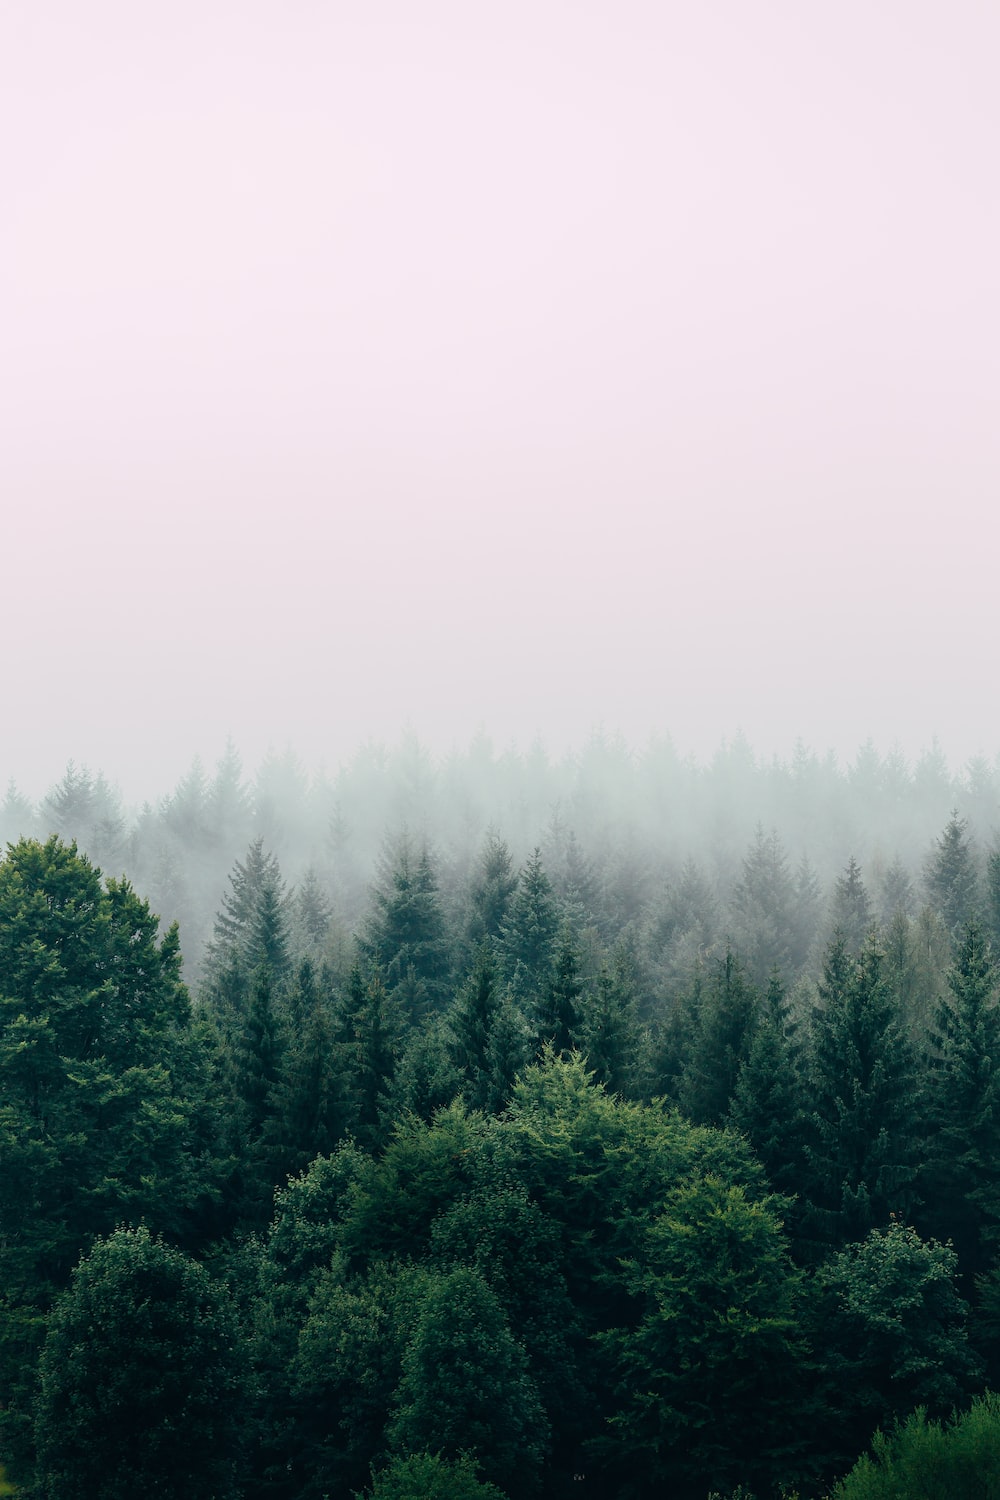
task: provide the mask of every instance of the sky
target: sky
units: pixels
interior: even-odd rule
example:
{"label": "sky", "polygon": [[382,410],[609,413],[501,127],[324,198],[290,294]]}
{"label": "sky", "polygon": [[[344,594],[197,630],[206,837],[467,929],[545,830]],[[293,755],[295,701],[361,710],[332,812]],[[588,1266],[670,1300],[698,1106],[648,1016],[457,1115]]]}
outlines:
{"label": "sky", "polygon": [[364,0],[87,0],[35,0],[6,8],[0,24],[0,579],[5,629],[0,776],[38,797],[73,760],[103,771],[135,800],[166,793],[198,754],[211,766],[231,735],[248,765],[291,746],[309,767],[334,766],[363,742],[413,731],[437,752],[487,733],[499,747],[540,739],[559,754],[600,728],[636,744],[669,733],[680,751],[704,757],[739,730],[762,755],[789,754],[797,740],[849,760],[865,737],[914,758],[937,737],[952,763],[1000,751],[996,666],[1000,453],[999,8],[989,0],[703,0]]}

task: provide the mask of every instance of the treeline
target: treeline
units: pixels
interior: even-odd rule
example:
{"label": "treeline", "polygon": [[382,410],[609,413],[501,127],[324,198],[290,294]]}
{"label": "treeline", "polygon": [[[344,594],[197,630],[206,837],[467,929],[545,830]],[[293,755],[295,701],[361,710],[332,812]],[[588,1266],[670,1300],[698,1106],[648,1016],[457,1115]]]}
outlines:
{"label": "treeline", "polygon": [[[232,759],[202,795],[203,834],[190,859],[200,872],[225,780],[239,791],[230,836],[250,834],[205,918],[193,996],[182,981],[180,941],[125,879],[104,879],[89,859],[55,835],[13,843],[0,865],[0,1205],[2,1454],[22,1494],[55,1499],[152,1493],[306,1500],[328,1497],[653,1496],[825,1494],[873,1438],[919,1407],[940,1420],[1000,1380],[1000,1117],[998,973],[1000,858],[957,805],[911,859],[869,827],[865,847],[883,850],[871,876],[851,853],[834,874],[760,822],[727,870],[719,815],[699,853],[635,854],[628,830],[585,838],[550,806],[536,842],[518,856],[497,823],[445,858],[417,824],[389,840],[354,917],[330,862],[304,862],[292,884]],[[985,1426],[995,1447],[997,1411],[986,1402],[954,1438]],[[97,807],[104,784],[72,771]],[[144,825],[166,826],[171,798]]]}

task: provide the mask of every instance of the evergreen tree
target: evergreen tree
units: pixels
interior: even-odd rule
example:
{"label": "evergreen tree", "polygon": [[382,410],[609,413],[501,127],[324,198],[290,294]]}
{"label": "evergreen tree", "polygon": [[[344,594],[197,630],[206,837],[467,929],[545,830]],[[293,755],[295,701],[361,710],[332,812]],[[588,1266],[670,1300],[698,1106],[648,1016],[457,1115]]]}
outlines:
{"label": "evergreen tree", "polygon": [[288,899],[278,863],[274,856],[264,851],[262,838],[257,838],[251,843],[244,862],[237,861],[229,878],[231,890],[223,895],[222,906],[215,919],[213,939],[205,956],[210,980],[217,981],[224,971],[236,965],[246,974],[261,964],[267,964],[275,980],[283,978],[288,966]]}
{"label": "evergreen tree", "polygon": [[378,969],[373,971],[366,986],[356,966],[349,981],[349,1002],[351,1009],[352,1050],[350,1083],[352,1128],[357,1140],[363,1145],[374,1146],[381,1140],[383,1105],[396,1070],[400,1029],[394,1010]]}
{"label": "evergreen tree", "polygon": [[797,1027],[778,974],[772,975],[745,1060],[738,1073],[728,1119],[750,1142],[776,1191],[794,1197],[802,1190],[805,1164],[805,1096],[800,1069],[800,1048],[797,1041]]}
{"label": "evergreen tree", "polygon": [[968,921],[956,958],[948,976],[949,995],[940,1002],[933,1034],[928,1105],[928,1156],[923,1181],[926,1197],[926,1218],[934,1232],[953,1241],[959,1254],[961,1270],[967,1275],[983,1271],[1000,1238],[1000,1189],[995,1168],[1000,1157],[1000,1011],[996,1002],[1000,976],[983,929],[975,919]]}
{"label": "evergreen tree", "polygon": [[451,1039],[450,1051],[453,1062],[463,1077],[463,1094],[470,1108],[486,1109],[491,1087],[489,1050],[502,1000],[492,944],[484,940],[480,946],[474,969],[460,990],[449,1016]]}
{"label": "evergreen tree", "polygon": [[728,1112],[740,1072],[748,1055],[757,1021],[758,1001],[756,990],[748,981],[739,961],[731,949],[727,948],[724,958],[713,965],[701,989],[698,1010],[690,1046],[678,1084],[678,1103],[696,1124],[720,1125]]}
{"label": "evergreen tree", "polygon": [[294,902],[294,925],[300,948],[307,952],[316,953],[322,949],[327,937],[333,915],[333,907],[321,885],[315,869],[310,866],[296,892]]}
{"label": "evergreen tree", "polygon": [[373,906],[358,942],[363,954],[383,971],[386,988],[391,992],[405,985],[404,996],[411,1021],[419,1020],[428,1010],[440,1011],[450,993],[451,958],[434,870],[426,847],[415,859],[408,838],[402,839],[393,864],[383,869],[382,879],[372,892]]}
{"label": "evergreen tree", "polygon": [[510,904],[518,885],[518,874],[514,871],[509,846],[492,828],[488,834],[470,890],[470,910],[467,927],[467,941],[476,950],[485,939],[498,940],[508,913]]}
{"label": "evergreen tree", "polygon": [[952,938],[957,940],[966,923],[978,913],[980,904],[979,878],[975,853],[968,835],[968,822],[954,811],[928,862],[925,879],[929,900],[942,919]]}
{"label": "evergreen tree", "polygon": [[846,871],[836,881],[832,905],[833,928],[841,934],[850,953],[856,954],[860,952],[872,924],[872,911],[871,902],[856,860],[851,856]]}
{"label": "evergreen tree", "polygon": [[543,867],[540,850],[536,848],[520,873],[518,886],[509,906],[507,919],[501,927],[502,950],[506,969],[521,996],[529,997],[538,994],[547,982],[553,958],[555,942],[559,927],[558,913],[551,882]]}
{"label": "evergreen tree", "polygon": [[812,1105],[808,1118],[809,1218],[819,1240],[831,1245],[861,1239],[871,1228],[888,1223],[891,1212],[907,1215],[915,1197],[913,1185],[921,1135],[912,1052],[882,972],[882,952],[872,935],[857,961],[850,962],[842,936],[836,935],[828,951],[820,993],[824,1003],[815,1014],[810,1062],[806,1082]]}
{"label": "evergreen tree", "polygon": [[611,1093],[634,1098],[640,1067],[640,1029],[632,965],[625,949],[619,948],[615,954],[612,968],[603,967],[598,976],[596,994],[584,1000],[579,1031],[579,1044],[598,1081]]}
{"label": "evergreen tree", "polygon": [[734,942],[744,958],[751,981],[761,987],[766,986],[768,975],[776,968],[785,973],[789,970],[796,923],[796,892],[784,849],[776,830],[766,836],[762,826],[758,824],[753,842],[743,861],[743,874],[733,894]]}
{"label": "evergreen tree", "polygon": [[579,1003],[583,988],[579,973],[579,957],[571,926],[565,922],[561,928],[551,974],[537,1007],[536,1026],[539,1048],[550,1045],[558,1056],[566,1054],[574,1044],[580,1017]]}

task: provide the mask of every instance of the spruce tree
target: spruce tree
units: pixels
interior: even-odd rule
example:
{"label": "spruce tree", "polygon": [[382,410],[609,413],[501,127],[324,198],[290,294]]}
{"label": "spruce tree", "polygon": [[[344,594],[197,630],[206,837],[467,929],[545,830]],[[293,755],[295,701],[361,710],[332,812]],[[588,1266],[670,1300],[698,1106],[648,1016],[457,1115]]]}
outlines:
{"label": "spruce tree", "polygon": [[955,810],[937,843],[926,868],[926,887],[931,904],[940,915],[953,940],[958,941],[965,924],[980,911],[980,894],[976,855],[968,835],[968,823]]}
{"label": "spruce tree", "polygon": [[928,1159],[922,1181],[926,1197],[925,1216],[932,1232],[955,1243],[962,1271],[966,1276],[983,1272],[1000,1239],[1000,1187],[997,1182],[997,1163],[1000,1159],[1000,1011],[996,1002],[1000,975],[982,926],[974,918],[967,923],[955,961],[948,975],[948,995],[940,1002],[931,1039],[931,1068],[928,1081]]}
{"label": "spruce tree", "polygon": [[727,947],[724,957],[711,967],[701,988],[698,1011],[688,1052],[678,1084],[678,1102],[690,1119],[700,1125],[720,1125],[727,1115],[740,1072],[749,1054],[757,1019],[758,996],[732,949]]}
{"label": "spruce tree", "polygon": [[908,1215],[914,1201],[914,1184],[921,1134],[913,1053],[883,974],[883,954],[873,933],[856,961],[849,960],[842,935],[836,935],[828,951],[820,993],[824,1004],[816,1010],[806,1086],[812,1106],[807,1119],[808,1217],[817,1240],[830,1246],[861,1239],[871,1228],[887,1224],[892,1213]]}

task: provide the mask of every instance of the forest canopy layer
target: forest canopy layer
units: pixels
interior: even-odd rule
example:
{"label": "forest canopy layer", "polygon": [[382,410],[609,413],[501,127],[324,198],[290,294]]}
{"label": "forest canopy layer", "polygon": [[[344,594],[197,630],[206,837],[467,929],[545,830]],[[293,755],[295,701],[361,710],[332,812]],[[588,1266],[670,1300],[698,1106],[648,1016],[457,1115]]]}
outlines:
{"label": "forest canopy layer", "polygon": [[826,1494],[883,1429],[887,1438],[845,1484],[853,1496],[926,1449],[959,1471],[975,1441],[996,1441],[1000,1317],[1000,1010],[1000,769],[979,761],[954,776],[936,751],[911,768],[866,746],[846,771],[803,750],[790,764],[761,764],[739,740],[705,766],[596,739],[572,762],[495,754],[485,742],[436,765],[414,744],[364,751],[332,781],[310,781],[289,756],[246,778],[232,748],[210,775],[197,766],[156,806],[128,812],[102,777],[73,766],[36,807],[11,788],[0,814],[8,844],[0,868],[0,1454],[21,1493],[50,1500],[152,1493],[307,1500],[329,1496],[496,1497]]}

